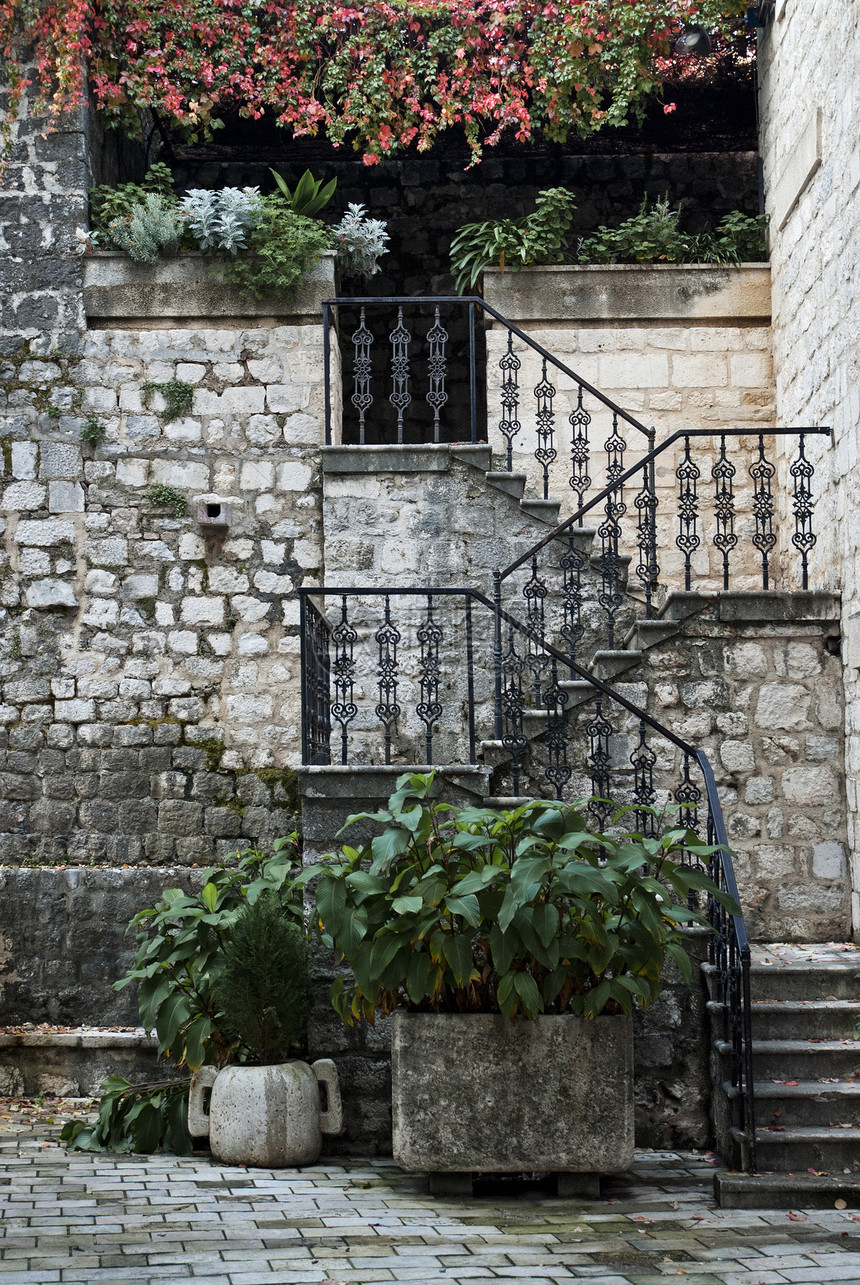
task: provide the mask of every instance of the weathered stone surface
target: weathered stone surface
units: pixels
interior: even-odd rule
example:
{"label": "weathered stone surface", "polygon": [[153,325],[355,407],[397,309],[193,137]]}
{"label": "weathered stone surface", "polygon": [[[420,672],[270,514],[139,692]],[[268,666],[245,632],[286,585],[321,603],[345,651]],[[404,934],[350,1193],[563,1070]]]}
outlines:
{"label": "weathered stone surface", "polygon": [[25,592],[25,601],[27,606],[35,608],[74,608],[78,606],[78,600],[73,588],[68,582],[50,579],[36,580],[28,585]]}
{"label": "weathered stone surface", "polygon": [[[418,1170],[507,1172],[542,1170],[580,1172],[609,1172],[627,1169],[633,1160],[633,1042],[630,1018],[601,1016],[591,1022],[572,1016],[542,1016],[534,1022],[511,1022],[503,1017],[484,1014],[416,1014],[395,1012],[392,1037],[393,1158],[404,1168]],[[504,1095],[504,1110],[500,1110],[500,1093]]]}

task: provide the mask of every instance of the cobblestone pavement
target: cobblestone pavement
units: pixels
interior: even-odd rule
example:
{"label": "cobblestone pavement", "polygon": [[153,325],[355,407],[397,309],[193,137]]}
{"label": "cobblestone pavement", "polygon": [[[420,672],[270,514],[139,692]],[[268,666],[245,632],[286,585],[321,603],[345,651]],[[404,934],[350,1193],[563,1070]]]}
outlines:
{"label": "cobblestone pavement", "polygon": [[560,1282],[586,1279],[594,1285],[655,1285],[679,1278],[687,1285],[860,1284],[860,1215],[847,1211],[719,1211],[711,1201],[713,1162],[702,1154],[639,1152],[633,1172],[615,1180],[601,1201],[557,1200],[537,1188],[458,1199],[430,1197],[420,1175],[404,1175],[389,1161],[325,1161],[306,1170],[252,1170],[216,1165],[205,1154],[188,1158],[67,1154],[57,1141],[65,1107],[0,1103],[0,1285],[56,1282],[139,1285],[290,1285],[300,1282],[346,1285],[353,1282]]}

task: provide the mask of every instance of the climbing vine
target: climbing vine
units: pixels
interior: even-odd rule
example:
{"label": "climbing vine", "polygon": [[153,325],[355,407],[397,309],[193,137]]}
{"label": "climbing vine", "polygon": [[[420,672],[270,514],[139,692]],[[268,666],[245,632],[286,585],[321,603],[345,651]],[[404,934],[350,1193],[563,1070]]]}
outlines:
{"label": "climbing vine", "polygon": [[296,135],[324,133],[335,144],[351,143],[369,165],[413,143],[423,151],[445,130],[457,125],[464,130],[474,160],[504,135],[525,141],[537,133],[556,141],[634,119],[673,65],[672,42],[685,22],[723,30],[744,8],[740,0],[575,0],[566,4],[532,0],[429,0],[413,5],[400,0],[366,0],[361,5],[320,0],[241,2],[237,0],[0,0],[0,46],[8,62],[14,100],[29,83],[24,50],[31,45],[41,110],[56,115],[84,101],[88,88],[109,122],[139,133],[141,109],[148,109],[190,141],[210,136],[232,116],[272,119]]}

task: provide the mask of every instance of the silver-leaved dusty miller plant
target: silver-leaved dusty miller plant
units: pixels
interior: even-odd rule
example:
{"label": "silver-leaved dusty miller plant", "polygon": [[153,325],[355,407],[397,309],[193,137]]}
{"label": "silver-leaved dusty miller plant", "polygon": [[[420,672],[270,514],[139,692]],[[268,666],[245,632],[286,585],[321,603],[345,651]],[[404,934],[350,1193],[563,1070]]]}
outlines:
{"label": "silver-leaved dusty miller plant", "polygon": [[386,252],[389,239],[386,222],[367,217],[367,208],[362,204],[350,203],[340,223],[332,228],[332,242],[337,251],[341,273],[346,277],[355,276],[366,279],[379,271],[379,259]]}
{"label": "silver-leaved dusty miller plant", "polygon": [[202,250],[223,251],[235,256],[238,252],[247,248],[247,237],[261,219],[261,207],[259,189],[253,186],[241,189],[228,187],[217,191],[192,188],[182,200],[179,207],[184,223]]}

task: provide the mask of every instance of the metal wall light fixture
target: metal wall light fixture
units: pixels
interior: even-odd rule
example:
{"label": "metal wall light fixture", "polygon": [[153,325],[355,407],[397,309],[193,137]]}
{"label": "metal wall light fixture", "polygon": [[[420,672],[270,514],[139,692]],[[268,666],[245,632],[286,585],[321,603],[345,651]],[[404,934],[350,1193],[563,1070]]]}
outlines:
{"label": "metal wall light fixture", "polygon": [[705,57],[711,52],[711,41],[707,32],[702,26],[685,24],[685,30],[675,43],[675,52],[682,55],[690,55],[698,57]]}

